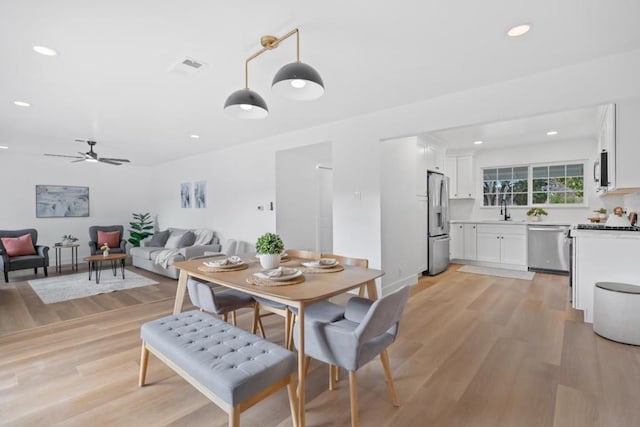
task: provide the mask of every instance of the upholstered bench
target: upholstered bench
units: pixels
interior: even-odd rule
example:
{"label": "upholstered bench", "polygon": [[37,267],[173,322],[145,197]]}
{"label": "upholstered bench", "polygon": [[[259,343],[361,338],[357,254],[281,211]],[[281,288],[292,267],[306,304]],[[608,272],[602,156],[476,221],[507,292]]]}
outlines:
{"label": "upholstered bench", "polygon": [[296,355],[284,348],[200,311],[188,311],[145,323],[141,328],[142,347],[139,386],[144,386],[149,352],[152,353],[229,414],[229,426],[239,426],[240,413],[253,405],[263,398],[287,385],[293,423],[297,426],[297,401],[293,378],[297,367]]}

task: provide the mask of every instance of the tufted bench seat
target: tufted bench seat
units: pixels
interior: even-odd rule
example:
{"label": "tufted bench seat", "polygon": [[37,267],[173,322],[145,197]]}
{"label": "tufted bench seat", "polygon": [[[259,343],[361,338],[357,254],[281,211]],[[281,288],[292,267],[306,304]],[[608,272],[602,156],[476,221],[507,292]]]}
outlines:
{"label": "tufted bench seat", "polygon": [[296,355],[282,347],[200,311],[190,311],[168,316],[143,324],[141,328],[142,347],[139,386],[144,386],[149,352],[152,353],[229,414],[229,426],[239,426],[239,414],[263,398],[285,386],[288,388],[293,424],[297,425],[297,404],[294,383],[294,373],[297,367]]}

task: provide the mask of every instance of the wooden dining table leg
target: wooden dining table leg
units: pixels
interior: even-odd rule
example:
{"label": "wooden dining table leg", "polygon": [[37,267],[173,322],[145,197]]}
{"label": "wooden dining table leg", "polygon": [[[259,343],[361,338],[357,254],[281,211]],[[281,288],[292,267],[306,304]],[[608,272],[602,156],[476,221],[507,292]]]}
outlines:
{"label": "wooden dining table leg", "polygon": [[179,277],[174,305],[173,314],[177,314],[182,311],[187,281],[188,277],[188,273],[183,269],[181,269]]}
{"label": "wooden dining table leg", "polygon": [[304,317],[304,304],[300,304],[298,308],[298,316],[297,320],[298,324],[298,407],[299,427],[305,427],[305,399],[306,401],[305,392],[306,388],[305,383],[306,378],[305,365],[305,357],[304,332],[305,328]]}
{"label": "wooden dining table leg", "polygon": [[375,280],[370,280],[372,281],[367,282],[366,286],[367,288],[367,295],[368,299],[372,300],[376,300],[378,299],[378,295]]}

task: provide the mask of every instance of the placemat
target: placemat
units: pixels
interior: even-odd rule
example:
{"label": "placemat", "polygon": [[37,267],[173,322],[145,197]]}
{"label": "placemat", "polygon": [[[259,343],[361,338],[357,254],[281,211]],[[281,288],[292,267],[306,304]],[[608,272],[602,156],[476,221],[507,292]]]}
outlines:
{"label": "placemat", "polygon": [[284,281],[276,281],[267,279],[263,279],[256,277],[252,275],[246,279],[247,283],[259,286],[271,286],[269,287],[278,286],[282,286],[293,285],[303,283],[305,279],[304,275],[301,275],[292,279]]}
{"label": "placemat", "polygon": [[196,268],[200,271],[209,272],[226,272],[243,270],[248,268],[248,264],[244,263],[237,266],[225,268],[217,267],[210,267],[205,265],[201,265]]}
{"label": "placemat", "polygon": [[329,268],[317,268],[302,266],[298,268],[304,273],[309,273],[313,274],[320,273],[332,273],[342,271],[344,270],[344,266],[338,264]]}

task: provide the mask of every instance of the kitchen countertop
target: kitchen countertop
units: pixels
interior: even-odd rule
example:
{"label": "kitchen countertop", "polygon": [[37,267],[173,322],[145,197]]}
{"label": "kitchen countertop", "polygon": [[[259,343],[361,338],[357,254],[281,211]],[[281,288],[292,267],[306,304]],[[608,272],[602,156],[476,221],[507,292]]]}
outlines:
{"label": "kitchen countertop", "polygon": [[493,224],[516,225],[554,226],[571,226],[573,223],[566,221],[545,221],[533,222],[525,220],[511,220],[507,221],[501,220],[451,220],[450,223],[453,224],[459,223],[463,224],[467,223],[478,224]]}

